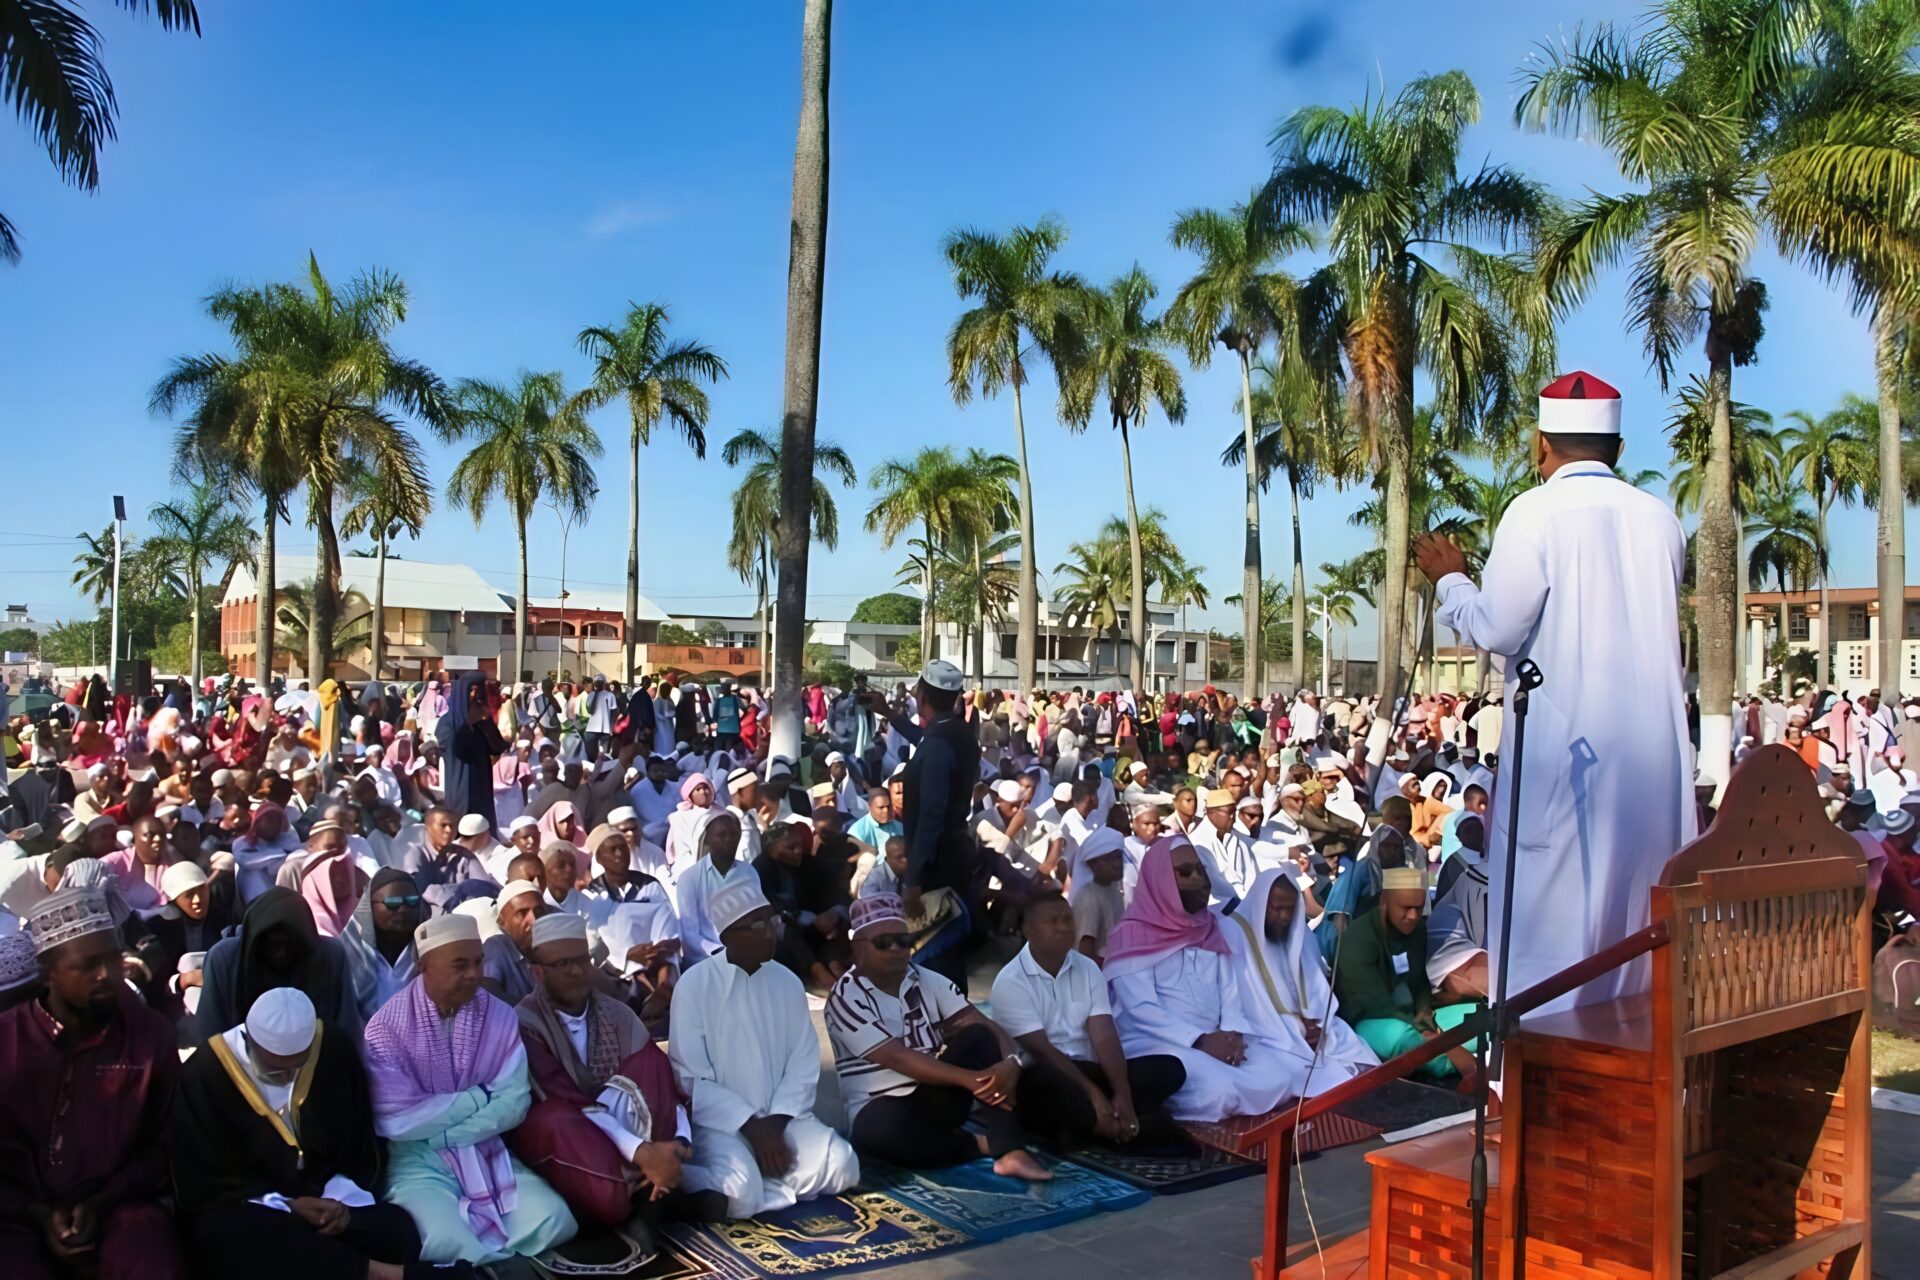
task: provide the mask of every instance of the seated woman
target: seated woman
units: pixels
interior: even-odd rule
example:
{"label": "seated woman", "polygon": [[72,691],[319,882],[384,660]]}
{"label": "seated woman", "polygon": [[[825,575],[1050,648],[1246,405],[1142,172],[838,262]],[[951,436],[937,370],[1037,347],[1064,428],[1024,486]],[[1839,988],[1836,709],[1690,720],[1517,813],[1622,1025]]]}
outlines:
{"label": "seated woman", "polygon": [[1236,995],[1231,950],[1218,916],[1210,909],[1211,883],[1196,851],[1184,835],[1158,838],[1142,860],[1139,881],[1125,914],[1111,933],[1104,970],[1123,1048],[1128,1057],[1166,1054],[1178,1059],[1186,1070],[1185,1084],[1167,1101],[1170,1112],[1178,1119],[1212,1121],[1232,1116],[1264,1114],[1298,1093],[1305,1067],[1259,1034],[1244,1016]]}

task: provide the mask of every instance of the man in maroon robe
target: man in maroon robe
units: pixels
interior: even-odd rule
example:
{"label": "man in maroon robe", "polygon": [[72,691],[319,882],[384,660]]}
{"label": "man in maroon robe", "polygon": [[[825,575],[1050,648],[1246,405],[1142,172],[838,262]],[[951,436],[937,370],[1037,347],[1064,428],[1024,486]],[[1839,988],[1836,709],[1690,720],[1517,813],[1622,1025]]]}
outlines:
{"label": "man in maroon robe", "polygon": [[101,1280],[181,1280],[185,1275],[170,1215],[159,1201],[170,1189],[161,1137],[179,1069],[174,1032],[165,1019],[145,1008],[124,983],[121,939],[104,897],[92,890],[68,889],[47,897],[32,912],[27,923],[46,982],[46,994],[0,1013],[0,1266],[11,1280],[46,1280],[83,1274]]}
{"label": "man in maroon robe", "polygon": [[508,1139],[512,1151],[562,1195],[578,1220],[615,1228],[649,1216],[679,1187],[682,1160],[690,1153],[671,1065],[630,1008],[593,988],[593,969],[584,919],[561,911],[534,921],[532,959],[538,986],[516,1007],[536,1101]]}

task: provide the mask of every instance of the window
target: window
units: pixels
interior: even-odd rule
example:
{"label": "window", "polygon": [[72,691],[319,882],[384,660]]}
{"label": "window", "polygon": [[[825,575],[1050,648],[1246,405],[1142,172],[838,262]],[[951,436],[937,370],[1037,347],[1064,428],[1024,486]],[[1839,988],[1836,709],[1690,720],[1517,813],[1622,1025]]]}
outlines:
{"label": "window", "polygon": [[1157,667],[1171,668],[1175,661],[1175,643],[1170,640],[1161,640],[1154,642],[1153,661]]}
{"label": "window", "polygon": [[1004,659],[1014,659],[1017,655],[1017,635],[1002,633],[998,638],[999,656]]}
{"label": "window", "polygon": [[434,610],[428,612],[427,630],[435,632],[450,632],[452,628],[452,614],[448,611]]}
{"label": "window", "polygon": [[1790,641],[1804,642],[1810,640],[1809,614],[1805,608],[1790,608],[1788,616],[1788,637]]}
{"label": "window", "polygon": [[881,640],[879,648],[879,657],[885,661],[892,661],[896,659],[900,643],[900,638],[888,637]]}
{"label": "window", "polygon": [[1920,605],[1908,603],[1905,607],[1904,638],[1909,639],[1920,638]]}
{"label": "window", "polygon": [[1868,611],[1866,605],[1849,605],[1847,609],[1845,638],[1852,640],[1866,640],[1869,634]]}
{"label": "window", "polygon": [[1904,647],[1906,658],[1906,678],[1912,680],[1920,680],[1920,645],[1909,645]]}
{"label": "window", "polygon": [[1187,641],[1184,645],[1184,653],[1183,662],[1187,664],[1193,664],[1197,659],[1197,642]]}
{"label": "window", "polygon": [[497,635],[501,633],[502,620],[499,615],[472,613],[467,616],[466,630],[469,635]]}
{"label": "window", "polygon": [[1865,646],[1850,646],[1846,652],[1846,662],[1848,678],[1857,680],[1865,678]]}

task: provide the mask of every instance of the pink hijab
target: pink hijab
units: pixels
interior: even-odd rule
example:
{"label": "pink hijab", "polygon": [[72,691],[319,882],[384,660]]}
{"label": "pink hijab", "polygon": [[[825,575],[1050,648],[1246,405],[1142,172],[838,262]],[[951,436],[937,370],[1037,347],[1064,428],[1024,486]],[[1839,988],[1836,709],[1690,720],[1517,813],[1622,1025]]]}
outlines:
{"label": "pink hijab", "polygon": [[[696,772],[686,776],[681,780],[679,788],[680,801],[677,810],[691,810],[695,807],[690,797],[695,787],[704,784],[712,788],[712,782],[702,773]],[[714,796],[717,800],[717,788]],[[709,804],[710,808],[716,806]]]}
{"label": "pink hijab", "polygon": [[553,842],[565,842],[577,844],[576,831],[580,824],[575,817],[575,807],[570,801],[562,800],[552,804],[538,820],[536,824],[543,837],[541,848]]}
{"label": "pink hijab", "polygon": [[1135,890],[1123,917],[1112,929],[1103,970],[1109,980],[1150,966],[1169,953],[1195,946],[1225,956],[1231,952],[1216,915],[1210,908],[1197,915],[1189,914],[1182,903],[1171,864],[1171,850],[1192,844],[1185,835],[1168,834],[1156,840],[1143,857]]}
{"label": "pink hijab", "polygon": [[322,937],[338,938],[352,917],[367,884],[366,874],[356,864],[350,849],[344,846],[336,856],[311,858],[300,871],[299,892],[312,911],[318,931]]}

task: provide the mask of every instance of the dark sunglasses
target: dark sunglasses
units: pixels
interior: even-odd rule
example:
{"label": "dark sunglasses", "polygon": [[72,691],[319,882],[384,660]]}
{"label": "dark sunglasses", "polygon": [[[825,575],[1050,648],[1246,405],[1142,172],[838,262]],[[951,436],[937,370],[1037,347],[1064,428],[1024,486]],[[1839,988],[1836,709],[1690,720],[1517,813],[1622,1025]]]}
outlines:
{"label": "dark sunglasses", "polygon": [[417,907],[422,901],[421,895],[417,894],[399,896],[386,896],[378,900],[380,904],[390,910],[396,910],[406,907]]}
{"label": "dark sunglasses", "polygon": [[906,933],[882,935],[867,940],[868,944],[879,950],[895,950],[906,949],[911,946],[911,939]]}

